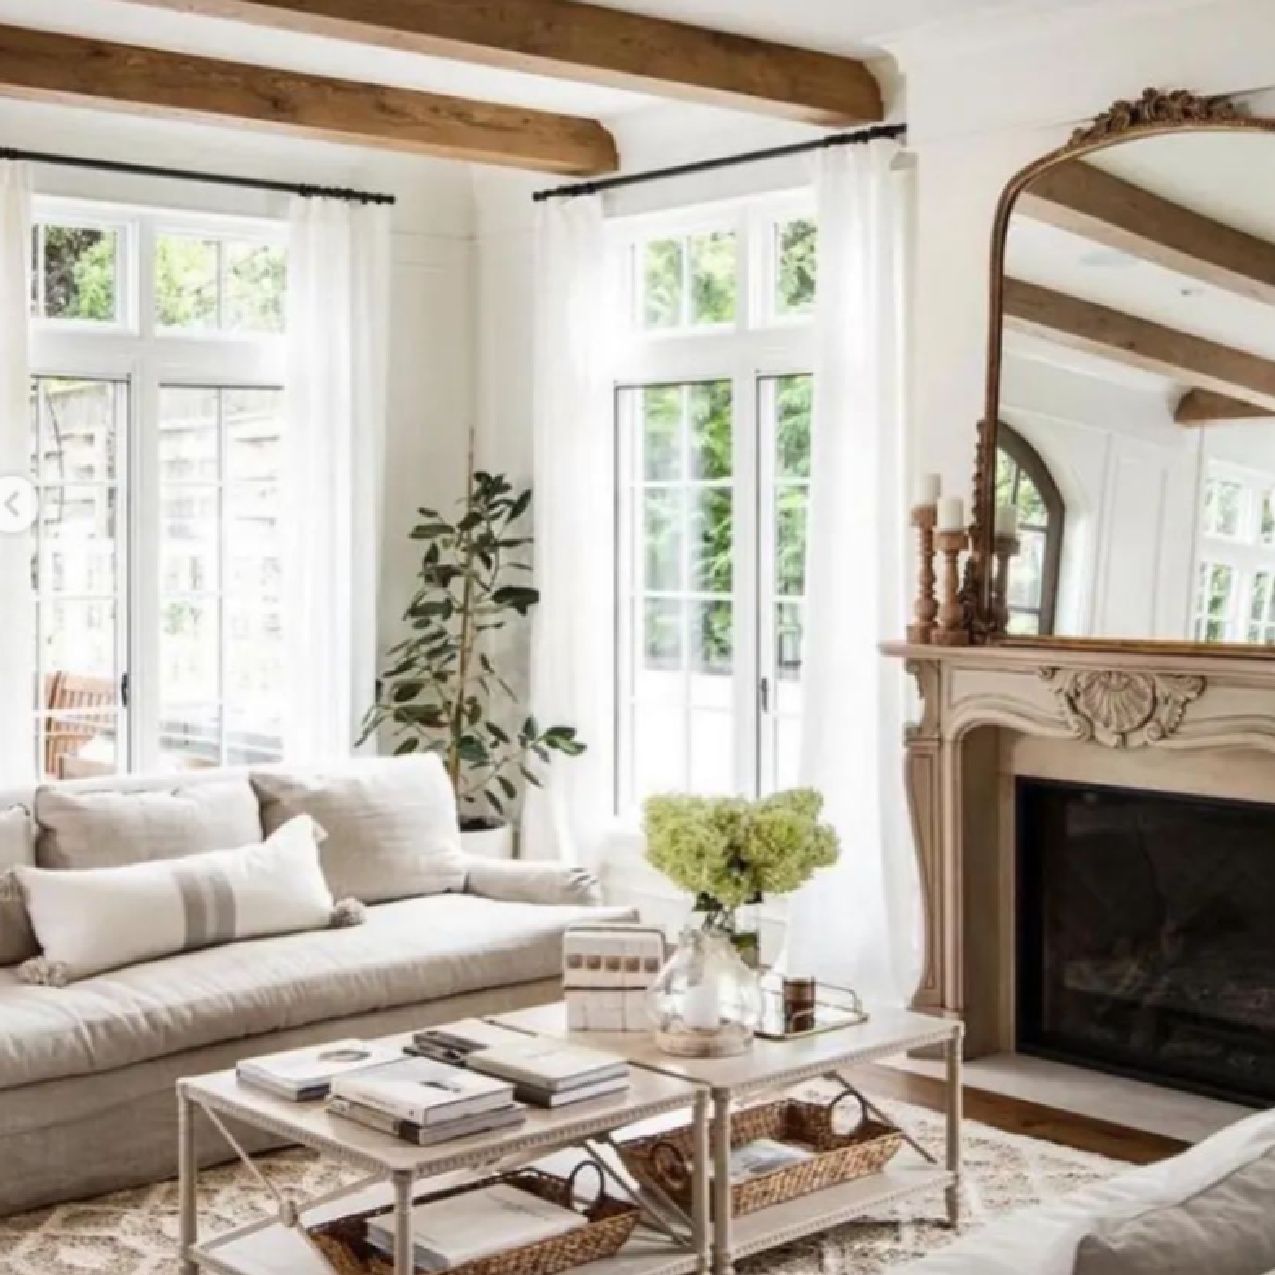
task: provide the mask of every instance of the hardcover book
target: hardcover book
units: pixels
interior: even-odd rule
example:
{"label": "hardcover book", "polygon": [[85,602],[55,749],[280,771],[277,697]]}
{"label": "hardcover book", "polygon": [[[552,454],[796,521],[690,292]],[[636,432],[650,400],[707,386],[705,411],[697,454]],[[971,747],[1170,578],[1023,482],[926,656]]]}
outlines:
{"label": "hardcover book", "polygon": [[472,1055],[468,1061],[468,1068],[539,1090],[553,1092],[600,1083],[606,1080],[628,1077],[628,1065],[620,1058],[598,1051],[548,1040],[530,1040],[486,1049]]}
{"label": "hardcover book", "polygon": [[505,1081],[428,1059],[401,1055],[396,1062],[337,1079],[332,1086],[332,1096],[380,1110],[404,1120],[426,1126],[513,1105],[513,1085]]}
{"label": "hardcover book", "polygon": [[326,1097],[335,1078],[391,1063],[402,1058],[401,1048],[381,1043],[350,1039],[323,1045],[314,1046],[243,1060],[237,1065],[236,1074],[241,1082],[293,1101],[308,1101]]}

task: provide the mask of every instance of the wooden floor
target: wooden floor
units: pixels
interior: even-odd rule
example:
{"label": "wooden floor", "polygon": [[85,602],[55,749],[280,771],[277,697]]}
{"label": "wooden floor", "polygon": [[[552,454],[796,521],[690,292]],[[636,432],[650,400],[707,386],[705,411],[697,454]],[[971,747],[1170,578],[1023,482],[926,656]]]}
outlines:
{"label": "wooden floor", "polygon": [[[1171,1138],[1126,1127],[966,1085],[964,1110],[967,1118],[1009,1132],[1051,1142],[1134,1164],[1153,1163],[1183,1151],[1189,1145]],[[879,1065],[863,1069],[871,1078],[871,1093],[941,1112],[945,1109],[943,1083],[940,1079]]]}

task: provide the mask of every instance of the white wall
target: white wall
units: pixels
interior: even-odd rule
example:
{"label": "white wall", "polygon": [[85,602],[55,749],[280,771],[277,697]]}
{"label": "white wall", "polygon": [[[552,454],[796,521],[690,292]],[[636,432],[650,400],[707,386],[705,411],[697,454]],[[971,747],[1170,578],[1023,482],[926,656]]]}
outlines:
{"label": "white wall", "polygon": [[[367,189],[398,196],[393,216],[393,320],[381,622],[386,637],[393,633],[415,570],[417,553],[406,537],[418,505],[451,502],[463,489],[465,440],[474,412],[474,294],[473,201],[466,166],[284,137],[244,128],[225,128],[42,104],[0,101],[0,133],[6,144],[25,149],[305,183]],[[34,172],[38,192],[267,217],[286,216],[287,196],[223,187],[40,166]]]}

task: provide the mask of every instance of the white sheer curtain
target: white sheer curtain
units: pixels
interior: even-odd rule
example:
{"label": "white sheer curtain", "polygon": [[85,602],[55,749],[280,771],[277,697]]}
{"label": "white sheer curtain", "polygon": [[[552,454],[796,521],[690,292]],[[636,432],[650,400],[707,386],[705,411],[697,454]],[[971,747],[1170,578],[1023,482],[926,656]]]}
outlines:
{"label": "white sheer curtain", "polygon": [[919,976],[920,913],[917,874],[901,778],[903,695],[899,669],[877,652],[880,639],[897,636],[904,619],[905,529],[903,487],[903,272],[905,187],[894,167],[898,144],[880,140],[825,150],[818,155],[818,290],[803,702],[801,780],[825,794],[825,812],[842,838],[842,858],[791,900],[785,963],[789,970],[855,988],[869,1002],[899,1004],[909,999]]}
{"label": "white sheer curtain", "polygon": [[350,755],[375,690],[377,599],[388,361],[390,214],[386,206],[298,196],[290,208],[287,401],[285,485],[285,635],[288,688],[284,756],[301,764]]}
{"label": "white sheer curtain", "polygon": [[535,583],[542,596],[534,618],[530,702],[540,724],[575,726],[589,750],[580,758],[555,757],[544,790],[530,789],[523,820],[523,856],[587,864],[595,854],[611,808],[607,759],[612,735],[613,568],[614,483],[609,364],[610,309],[602,204],[597,195],[540,204],[537,232],[534,489]]}
{"label": "white sheer curtain", "polygon": [[[31,473],[31,451],[29,342],[31,235],[31,200],[29,171],[24,164],[0,161],[0,477],[28,478]],[[35,728],[33,690],[35,675],[35,603],[31,585],[31,534],[0,531],[0,786],[23,784],[33,779],[35,770]],[[14,494],[6,487],[4,497]]]}

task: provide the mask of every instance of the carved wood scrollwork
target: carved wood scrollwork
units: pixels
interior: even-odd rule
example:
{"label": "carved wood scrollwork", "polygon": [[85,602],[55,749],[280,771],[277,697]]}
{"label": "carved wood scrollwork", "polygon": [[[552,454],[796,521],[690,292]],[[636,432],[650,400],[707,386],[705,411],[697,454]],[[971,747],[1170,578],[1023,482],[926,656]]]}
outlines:
{"label": "carved wood scrollwork", "polygon": [[1091,123],[1076,129],[1067,145],[1067,149],[1091,146],[1095,143],[1121,138],[1140,129],[1213,125],[1226,127],[1245,119],[1234,103],[1226,99],[1202,97],[1185,90],[1165,91],[1147,87],[1136,101],[1119,100]]}
{"label": "carved wood scrollwork", "polygon": [[1202,676],[1150,673],[1127,670],[1081,670],[1063,671],[1050,666],[1040,669],[1042,679],[1049,682],[1066,721],[1075,738],[1113,748],[1132,748],[1155,745],[1174,735],[1182,724],[1188,706],[1203,694],[1207,684]]}

